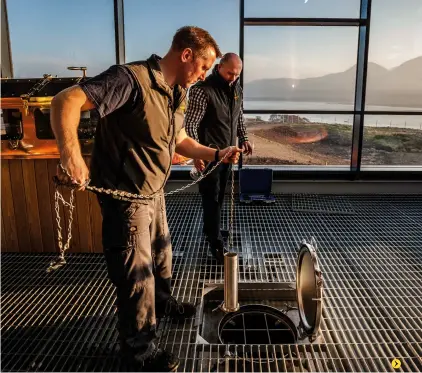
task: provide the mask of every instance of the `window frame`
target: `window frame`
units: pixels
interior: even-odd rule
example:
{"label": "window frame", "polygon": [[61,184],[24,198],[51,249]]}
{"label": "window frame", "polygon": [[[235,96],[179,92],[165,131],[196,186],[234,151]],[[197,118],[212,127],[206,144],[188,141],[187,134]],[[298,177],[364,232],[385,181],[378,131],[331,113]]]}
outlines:
{"label": "window frame", "polygon": [[[243,113],[256,115],[267,114],[322,114],[353,115],[352,141],[350,167],[346,168],[335,166],[320,167],[316,166],[270,166],[274,171],[274,178],[279,180],[298,179],[339,179],[353,180],[363,178],[377,179],[422,180],[422,166],[404,166],[400,168],[386,165],[362,166],[363,134],[364,130],[365,116],[378,114],[389,115],[422,115],[422,111],[381,111],[365,110],[366,92],[370,35],[372,0],[360,0],[360,18],[291,18],[245,17],[245,0],[240,0],[240,10],[239,14],[240,20],[240,57],[244,60],[244,33],[245,27],[264,26],[277,26],[281,27],[298,26],[311,26],[316,27],[339,26],[358,27],[358,39],[354,111],[306,110],[282,110],[246,109]],[[239,79],[243,89],[243,73]]]}
{"label": "window frame", "polygon": [[[347,26],[358,27],[358,40],[355,94],[354,111],[344,111],[292,110],[264,110],[256,109],[243,111],[247,114],[336,114],[340,115],[345,114],[353,115],[353,123],[350,167],[326,166],[322,167],[314,166],[270,166],[274,171],[274,180],[354,180],[361,179],[394,180],[422,180],[422,167],[412,167],[404,166],[399,169],[389,165],[366,166],[362,167],[363,132],[366,115],[422,115],[422,111],[366,111],[365,107],[369,49],[372,0],[360,0],[360,18],[265,18],[245,17],[245,0],[239,0],[239,54],[243,61],[244,55],[244,34],[245,27],[262,26],[277,26],[281,27],[298,26],[312,26],[316,27],[333,26]],[[114,10],[115,45],[116,64],[125,64],[124,0],[113,0]],[[189,180],[190,166],[174,166],[170,179],[177,180]],[[11,71],[13,68],[12,54],[9,47],[8,57],[11,62]],[[2,0],[6,6],[2,7],[7,15],[7,7],[6,0]],[[243,87],[243,73],[240,77],[241,86]],[[9,36],[9,31],[7,25],[5,38]]]}

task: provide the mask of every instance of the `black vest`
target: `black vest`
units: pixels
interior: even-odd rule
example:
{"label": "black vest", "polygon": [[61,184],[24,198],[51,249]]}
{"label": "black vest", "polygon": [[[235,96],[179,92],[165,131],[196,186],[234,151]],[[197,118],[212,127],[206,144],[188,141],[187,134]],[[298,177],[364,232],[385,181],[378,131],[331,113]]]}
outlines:
{"label": "black vest", "polygon": [[236,145],[237,130],[242,104],[242,91],[238,80],[234,82],[231,87],[220,75],[216,65],[212,73],[203,81],[196,84],[203,89],[207,97],[208,103],[206,112],[199,126],[198,133],[200,143],[207,146],[214,145],[221,149],[232,145]]}
{"label": "black vest", "polygon": [[96,186],[142,194],[151,194],[163,188],[170,173],[172,160],[176,145],[175,140],[183,125],[186,91],[178,86],[173,90],[168,86],[160,69],[157,57],[153,55],[148,60],[129,63],[125,65],[136,81],[142,97],[132,111],[128,112],[119,109],[103,118],[97,127],[94,147],[91,164],[91,176],[92,184]]}

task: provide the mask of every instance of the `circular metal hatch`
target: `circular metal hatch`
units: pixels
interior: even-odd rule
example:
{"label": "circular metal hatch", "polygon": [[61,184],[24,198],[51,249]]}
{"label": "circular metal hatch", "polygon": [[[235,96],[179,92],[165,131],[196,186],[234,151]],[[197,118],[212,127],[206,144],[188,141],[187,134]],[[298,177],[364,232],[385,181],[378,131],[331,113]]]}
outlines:
{"label": "circular metal hatch", "polygon": [[280,311],[272,307],[258,304],[242,305],[239,310],[235,312],[226,314],[221,320],[218,327],[218,333],[221,344],[236,344],[241,345],[254,344],[258,345],[273,344],[289,344],[296,343],[297,339],[297,331],[296,327],[289,317]]}
{"label": "circular metal hatch", "polygon": [[304,240],[302,241],[297,260],[296,286],[297,290],[297,300],[301,324],[300,326],[309,338],[311,342],[315,340],[319,330],[322,312],[322,290],[323,282],[318,260],[316,249],[316,243],[313,237],[310,244]]}

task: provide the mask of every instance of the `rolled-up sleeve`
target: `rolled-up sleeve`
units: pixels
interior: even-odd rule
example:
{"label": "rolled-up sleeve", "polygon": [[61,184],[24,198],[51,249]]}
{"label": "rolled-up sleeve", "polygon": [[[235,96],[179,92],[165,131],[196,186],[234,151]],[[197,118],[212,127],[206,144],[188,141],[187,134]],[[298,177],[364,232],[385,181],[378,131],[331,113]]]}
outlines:
{"label": "rolled-up sleeve", "polygon": [[98,75],[83,82],[79,83],[80,88],[84,91],[88,98],[94,105],[101,117],[104,117],[118,109],[124,105],[136,95],[135,81],[126,68],[120,65],[113,65],[107,70]]}

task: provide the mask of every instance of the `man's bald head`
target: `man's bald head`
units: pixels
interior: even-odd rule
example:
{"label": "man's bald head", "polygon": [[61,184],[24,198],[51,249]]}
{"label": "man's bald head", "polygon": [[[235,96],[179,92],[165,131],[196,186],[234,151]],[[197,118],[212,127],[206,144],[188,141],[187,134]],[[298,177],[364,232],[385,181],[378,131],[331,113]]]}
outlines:
{"label": "man's bald head", "polygon": [[225,54],[224,54],[220,61],[220,64],[231,63],[238,64],[242,65],[242,61],[240,57],[237,54],[233,53],[227,53]]}
{"label": "man's bald head", "polygon": [[221,59],[219,65],[219,72],[222,77],[230,84],[237,80],[241,73],[242,69],[242,61],[238,55],[234,53],[226,53]]}

